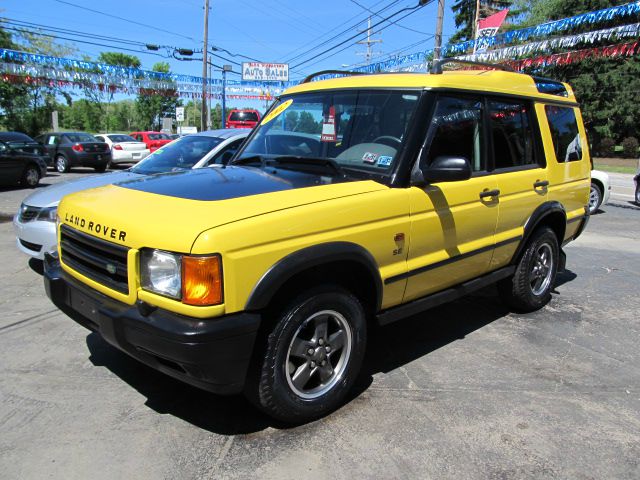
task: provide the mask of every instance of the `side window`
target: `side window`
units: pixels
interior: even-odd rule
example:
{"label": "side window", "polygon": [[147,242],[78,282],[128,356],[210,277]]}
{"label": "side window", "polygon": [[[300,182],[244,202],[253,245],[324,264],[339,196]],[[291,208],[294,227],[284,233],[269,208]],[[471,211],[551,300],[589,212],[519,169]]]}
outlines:
{"label": "side window", "polygon": [[430,143],[426,163],[430,164],[434,159],[440,156],[447,156],[464,157],[470,161],[473,172],[486,171],[486,161],[483,154],[484,142],[482,131],[482,118],[483,102],[479,99],[443,96],[438,99],[427,138]]}
{"label": "side window", "polygon": [[57,139],[57,143],[62,144],[67,144],[72,143],[68,136],[66,135],[62,135],[61,137]]}
{"label": "side window", "polygon": [[495,165],[495,169],[511,168],[537,164],[535,152],[533,131],[530,120],[531,108],[529,102],[518,101],[490,100],[489,105],[490,121]]}
{"label": "side window", "polygon": [[239,147],[242,143],[244,138],[235,141],[230,144],[224,149],[211,158],[207,163],[207,165],[219,164],[228,162],[237,151]]}
{"label": "side window", "polygon": [[575,112],[572,107],[565,107],[546,105],[545,110],[550,129],[557,161],[562,162],[578,161],[582,159],[582,146]]}

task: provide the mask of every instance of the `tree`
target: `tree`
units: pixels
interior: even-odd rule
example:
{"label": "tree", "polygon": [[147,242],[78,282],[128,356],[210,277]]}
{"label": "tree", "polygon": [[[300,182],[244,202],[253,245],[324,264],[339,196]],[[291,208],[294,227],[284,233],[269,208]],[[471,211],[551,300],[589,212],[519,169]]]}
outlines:
{"label": "tree", "polygon": [[[458,43],[473,39],[474,27],[474,23],[476,16],[476,0],[457,0],[451,8],[455,16],[455,21],[456,31],[449,41],[452,45]],[[513,0],[494,1],[480,0],[480,19],[491,15],[500,10],[511,7]],[[510,12],[509,16],[517,16],[519,11]]]}
{"label": "tree", "polygon": [[[136,100],[136,107],[142,123],[145,129],[161,129],[162,117],[175,117],[175,107],[182,105],[182,101],[179,98],[176,89],[167,89],[159,93],[152,91],[141,91]],[[170,68],[168,63],[164,62],[160,62],[153,65],[152,70],[156,72],[166,73],[170,73]]]}

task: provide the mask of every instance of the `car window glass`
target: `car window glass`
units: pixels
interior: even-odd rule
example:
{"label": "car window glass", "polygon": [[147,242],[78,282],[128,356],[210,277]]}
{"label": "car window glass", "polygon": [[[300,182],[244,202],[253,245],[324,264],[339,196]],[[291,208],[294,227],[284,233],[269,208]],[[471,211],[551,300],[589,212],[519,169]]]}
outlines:
{"label": "car window glass", "polygon": [[135,139],[128,135],[120,134],[114,134],[112,135],[107,135],[107,136],[111,141],[115,143],[136,141]]}
{"label": "car window glass", "polygon": [[489,101],[490,126],[493,143],[494,160],[496,169],[508,168],[536,164],[533,135],[533,131],[530,122],[530,109],[528,103],[517,101]]}
{"label": "car window glass", "polygon": [[578,129],[577,121],[574,109],[570,107],[565,107],[546,105],[545,110],[550,129],[557,161],[559,162],[576,161],[582,159],[582,144]]}
{"label": "car window glass", "polygon": [[193,135],[180,138],[160,148],[133,167],[131,171],[142,174],[151,174],[175,171],[189,169],[224,140],[217,137],[201,136],[197,136]]}
{"label": "car window glass", "polygon": [[96,140],[101,141],[99,142],[104,142],[106,141],[105,138],[99,135],[95,135]]}
{"label": "car window glass", "polygon": [[58,138],[57,136],[53,136],[53,135],[48,137],[47,142],[48,145],[56,145],[59,143]]}
{"label": "car window glass", "polygon": [[438,99],[427,138],[429,143],[425,165],[429,164],[436,158],[440,156],[449,156],[466,158],[470,163],[474,172],[486,170],[486,162],[483,155],[484,141],[482,133],[482,117],[483,105],[480,99],[443,96]]}
{"label": "car window glass", "polygon": [[256,122],[259,120],[256,112],[250,111],[235,111],[230,114],[229,121],[251,121]]}
{"label": "car window glass", "polygon": [[217,164],[221,164],[223,157],[229,159],[236,153],[239,147],[244,139],[240,139],[232,142],[211,158],[207,163],[209,165]]}
{"label": "car window glass", "polygon": [[65,140],[73,143],[86,142],[96,142],[95,138],[91,135],[83,133],[68,133],[63,136]]}

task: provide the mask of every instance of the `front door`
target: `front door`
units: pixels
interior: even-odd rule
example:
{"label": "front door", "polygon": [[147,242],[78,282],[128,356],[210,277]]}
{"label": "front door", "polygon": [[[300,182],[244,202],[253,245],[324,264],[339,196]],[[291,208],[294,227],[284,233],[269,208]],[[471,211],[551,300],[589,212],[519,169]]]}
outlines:
{"label": "front door", "polygon": [[435,108],[421,160],[424,167],[440,156],[464,157],[470,161],[473,171],[473,177],[464,181],[435,183],[422,188],[410,188],[411,230],[408,257],[408,278],[404,301],[409,301],[476,277],[488,271],[494,248],[494,236],[498,215],[497,183],[495,177],[488,172],[487,160],[488,156],[484,118],[485,105],[482,97],[442,94],[437,97]]}

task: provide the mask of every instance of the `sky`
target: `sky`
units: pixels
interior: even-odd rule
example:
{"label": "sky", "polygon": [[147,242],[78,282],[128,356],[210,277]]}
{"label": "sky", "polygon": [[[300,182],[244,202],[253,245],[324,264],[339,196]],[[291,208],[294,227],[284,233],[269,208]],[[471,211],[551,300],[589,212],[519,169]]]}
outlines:
{"label": "sky", "polygon": [[[386,17],[406,7],[414,7],[419,0],[210,0],[209,43],[234,55],[220,51],[216,52],[227,58],[211,57],[216,65],[231,64],[236,72],[240,71],[239,63],[246,60],[242,55],[266,62],[290,63],[290,80],[298,80],[312,72],[328,69],[341,69],[363,64],[366,45],[353,45],[360,37],[351,40],[324,55],[319,54],[367,28],[367,19],[371,14],[372,25],[382,20],[365,9],[376,12],[388,6],[379,16]],[[0,17],[87,33],[177,48],[202,49],[203,27],[204,0],[110,0],[106,2],[91,2],[84,0],[4,0],[0,6]],[[408,10],[391,18],[398,24],[383,23],[376,28],[387,27],[371,39],[383,41],[372,45],[374,62],[392,54],[406,54],[432,49],[438,1],[434,1],[408,15]],[[102,51],[121,51],[139,56],[143,68],[150,69],[155,62],[167,61],[174,73],[202,76],[202,61],[180,61],[167,56],[166,50],[155,52],[87,36],[86,41],[111,45],[104,46],[76,43],[78,57],[85,55],[95,58]],[[454,0],[446,0],[443,45],[454,30],[451,6]],[[134,52],[120,50],[117,46],[131,48]],[[220,78],[221,73],[213,71],[213,78]],[[239,75],[231,74],[229,78],[240,79]]]}

